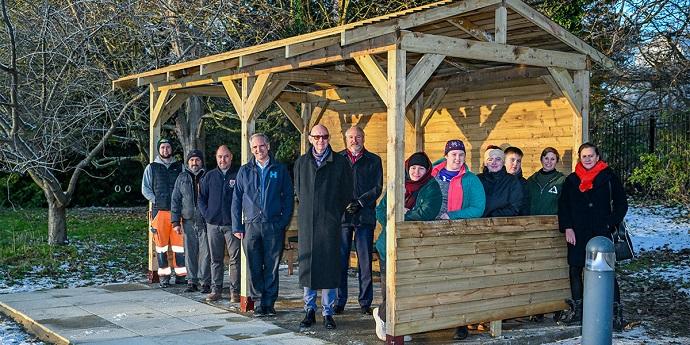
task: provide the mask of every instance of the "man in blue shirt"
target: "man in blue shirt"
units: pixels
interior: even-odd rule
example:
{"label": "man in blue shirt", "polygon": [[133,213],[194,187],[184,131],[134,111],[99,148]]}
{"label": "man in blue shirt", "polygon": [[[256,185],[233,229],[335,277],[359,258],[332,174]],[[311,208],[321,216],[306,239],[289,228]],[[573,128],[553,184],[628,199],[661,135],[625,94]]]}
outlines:
{"label": "man in blue shirt", "polygon": [[278,162],[269,154],[270,144],[267,136],[260,132],[251,136],[249,141],[253,158],[239,169],[233,194],[232,211],[233,233],[243,239],[242,245],[245,252],[249,271],[249,297],[255,301],[260,300],[260,304],[253,311],[257,317],[276,315],[274,304],[278,296],[279,284],[278,270],[283,246],[285,230],[289,223],[293,212],[294,196],[292,181],[285,165]]}

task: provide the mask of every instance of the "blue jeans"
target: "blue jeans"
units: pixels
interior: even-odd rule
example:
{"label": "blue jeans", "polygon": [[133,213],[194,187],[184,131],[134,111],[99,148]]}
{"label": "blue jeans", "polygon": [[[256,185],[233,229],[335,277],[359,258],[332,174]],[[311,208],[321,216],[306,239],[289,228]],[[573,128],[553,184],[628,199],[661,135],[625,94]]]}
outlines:
{"label": "blue jeans", "polygon": [[[337,289],[322,289],[322,299],[321,301],[323,310],[322,311],[322,316],[333,315],[333,309],[335,302],[337,293]],[[316,301],[317,295],[317,291],[304,286],[304,293],[305,311],[317,309]]]}
{"label": "blue jeans", "polygon": [[357,253],[358,263],[359,294],[358,299],[360,307],[370,307],[373,299],[372,264],[373,241],[374,227],[370,225],[361,225],[357,226],[343,226],[341,230],[342,237],[341,244],[341,276],[340,285],[338,289],[338,296],[336,305],[343,307],[346,305],[348,297],[348,272],[351,246],[353,241],[353,234]]}

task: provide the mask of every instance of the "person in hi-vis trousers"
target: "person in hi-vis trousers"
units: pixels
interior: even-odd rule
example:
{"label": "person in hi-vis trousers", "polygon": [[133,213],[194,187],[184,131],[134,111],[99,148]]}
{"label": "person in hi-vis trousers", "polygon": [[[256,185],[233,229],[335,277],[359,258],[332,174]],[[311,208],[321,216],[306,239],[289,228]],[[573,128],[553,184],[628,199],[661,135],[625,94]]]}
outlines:
{"label": "person in hi-vis trousers", "polygon": [[184,252],[183,236],[173,231],[170,212],[171,206],[171,197],[176,179],[182,169],[182,164],[172,156],[172,144],[168,139],[162,138],[158,141],[158,156],[145,169],[142,181],[142,195],[152,203],[150,218],[151,224],[150,230],[153,234],[156,249],[158,265],[158,272],[161,288],[169,287],[170,277],[172,271],[168,263],[168,250],[172,249],[174,254],[172,262],[177,277],[176,281],[185,282],[186,270]]}

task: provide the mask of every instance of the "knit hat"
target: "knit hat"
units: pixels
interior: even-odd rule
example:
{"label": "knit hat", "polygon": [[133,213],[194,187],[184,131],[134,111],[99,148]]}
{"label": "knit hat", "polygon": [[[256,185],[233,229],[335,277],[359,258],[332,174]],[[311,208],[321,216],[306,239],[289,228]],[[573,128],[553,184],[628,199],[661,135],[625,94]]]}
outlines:
{"label": "knit hat", "polygon": [[417,165],[422,166],[427,169],[427,170],[431,168],[431,162],[427,155],[425,153],[421,152],[417,152],[417,153],[412,154],[408,159],[406,163],[406,169],[409,169],[410,166]]}
{"label": "knit hat", "polygon": [[172,149],[172,145],[173,147],[172,141],[166,138],[161,138],[158,140],[157,147],[159,150],[161,145],[166,143],[170,145]]}
{"label": "knit hat", "polygon": [[505,153],[500,149],[493,148],[485,151],[484,156],[484,158],[485,162],[488,158],[493,157],[501,157],[502,160],[505,160]]}
{"label": "knit hat", "polygon": [[192,158],[196,157],[200,159],[202,162],[203,164],[203,155],[202,151],[195,149],[193,150],[192,150],[188,153],[187,160],[188,161]]}
{"label": "knit hat", "polygon": [[445,146],[444,155],[447,155],[449,151],[456,150],[460,150],[464,152],[466,151],[465,148],[464,143],[460,140],[455,139],[453,140],[448,140]]}

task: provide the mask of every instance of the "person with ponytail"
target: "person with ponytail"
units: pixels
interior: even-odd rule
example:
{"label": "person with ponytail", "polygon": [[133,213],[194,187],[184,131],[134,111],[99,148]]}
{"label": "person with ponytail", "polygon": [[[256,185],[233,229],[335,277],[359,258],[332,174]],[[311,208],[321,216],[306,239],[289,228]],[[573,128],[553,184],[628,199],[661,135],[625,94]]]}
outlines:
{"label": "person with ponytail", "polygon": [[[583,282],[583,269],[585,265],[585,251],[588,241],[594,237],[601,236],[612,238],[612,230],[623,220],[628,208],[626,193],[619,178],[609,166],[603,161],[598,148],[593,143],[584,143],[579,147],[578,152],[579,159],[574,172],[567,177],[563,185],[558,205],[558,217],[560,231],[565,234],[565,239],[568,244],[568,254],[569,274],[572,299],[569,303],[572,308],[560,318],[562,323],[569,324],[579,324],[582,320]],[[613,325],[615,330],[620,331],[624,326],[618,281],[614,280],[614,316]]]}
{"label": "person with ponytail", "polygon": [[[442,199],[441,191],[438,183],[431,174],[431,161],[424,152],[418,152],[411,155],[405,162],[405,176],[404,221],[429,221],[435,219],[441,209]],[[379,338],[385,341],[386,299],[386,288],[385,284],[386,272],[386,227],[387,219],[386,192],[376,208],[376,219],[382,225],[382,230],[376,241],[375,246],[379,254],[380,261],[381,289],[383,300],[379,307],[373,309],[373,315],[376,322],[376,333]]]}

